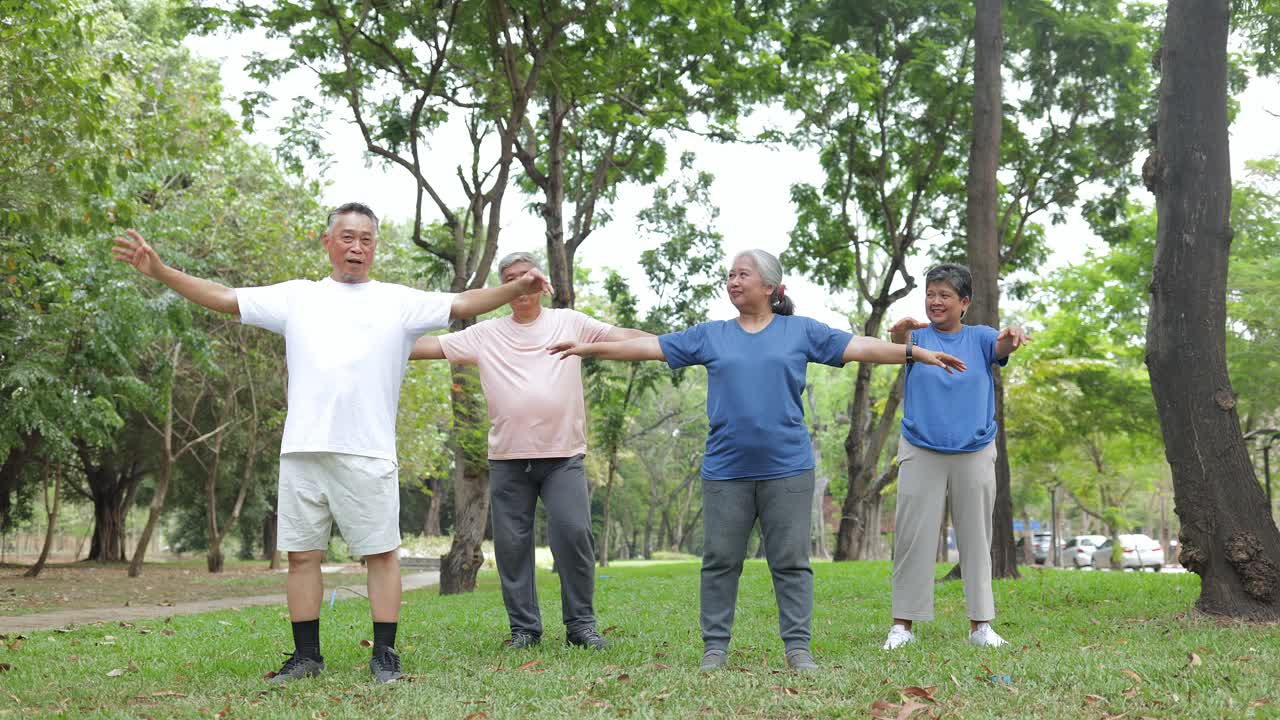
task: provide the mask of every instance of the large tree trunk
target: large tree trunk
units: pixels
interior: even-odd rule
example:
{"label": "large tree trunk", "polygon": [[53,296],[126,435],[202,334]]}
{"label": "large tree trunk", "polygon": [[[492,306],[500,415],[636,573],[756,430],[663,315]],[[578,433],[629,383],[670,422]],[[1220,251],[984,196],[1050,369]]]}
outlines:
{"label": "large tree trunk", "polygon": [[127,513],[142,475],[135,466],[118,471],[112,458],[98,464],[91,461],[87,449],[81,448],[80,452],[84,466],[85,477],[94,506],[94,522],[88,560],[98,562],[123,562],[125,558],[125,521]]}
{"label": "large tree trunk", "polygon": [[1181,522],[1181,563],[1201,577],[1201,593],[1196,606],[1204,612],[1256,620],[1280,620],[1280,537],[1246,451],[1227,370],[1225,346],[1225,293],[1232,230],[1229,225],[1231,190],[1227,114],[1228,39],[1230,4],[1225,0],[1169,0],[1160,63],[1162,73],[1156,149],[1144,167],[1144,178],[1156,195],[1158,222],[1146,359],[1173,480],[1175,511]]}
{"label": "large tree trunk", "polygon": [[[973,276],[973,298],[965,319],[967,323],[1000,326],[999,305],[1000,238],[997,220],[997,174],[1001,146],[1003,29],[1001,0],[976,0],[973,141],[971,145],[966,214],[968,264]],[[1017,578],[1018,574],[1012,526],[1012,507],[1010,487],[1010,473],[1006,450],[1003,383],[999,370],[995,368],[996,420],[998,426],[996,475],[997,489],[993,514],[992,573],[995,578]]]}
{"label": "large tree trunk", "polygon": [[487,443],[483,415],[485,410],[478,396],[480,389],[478,374],[474,365],[452,365],[453,387],[451,397],[455,425],[451,442],[454,454],[454,498],[455,518],[451,547],[441,561],[440,594],[445,595],[475,591],[477,575],[484,562],[482,547],[490,507],[488,470],[486,461]]}
{"label": "large tree trunk", "polygon": [[62,475],[60,471],[54,473],[55,477],[51,506],[48,499],[48,471],[47,469],[44,481],[45,489],[47,527],[41,552],[35,564],[25,572],[23,576],[33,578],[38,577],[46,563],[52,546],[57,524],[61,501]]}

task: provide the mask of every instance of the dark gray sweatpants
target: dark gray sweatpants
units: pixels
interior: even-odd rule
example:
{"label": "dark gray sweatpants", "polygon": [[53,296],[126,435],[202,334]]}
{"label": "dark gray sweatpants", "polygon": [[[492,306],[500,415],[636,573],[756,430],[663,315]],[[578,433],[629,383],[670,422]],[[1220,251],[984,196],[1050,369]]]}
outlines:
{"label": "dark gray sweatpants", "polygon": [[813,600],[813,575],[809,562],[810,527],[814,472],[808,471],[796,476],[771,480],[703,481],[704,533],[704,551],[701,575],[701,625],[705,649],[727,649],[730,641],[740,577],[752,528],[759,518],[765,554],[772,577],[778,608],[780,634],[786,649],[809,648]]}
{"label": "dark gray sweatpants", "polygon": [[551,548],[560,580],[563,621],[569,631],[593,627],[595,623],[593,604],[595,559],[591,526],[590,505],[582,455],[573,457],[521,460],[490,460],[490,488],[495,554],[502,592],[511,630],[542,636],[542,625],[536,590],[533,533],[536,504],[540,496],[546,511]]}

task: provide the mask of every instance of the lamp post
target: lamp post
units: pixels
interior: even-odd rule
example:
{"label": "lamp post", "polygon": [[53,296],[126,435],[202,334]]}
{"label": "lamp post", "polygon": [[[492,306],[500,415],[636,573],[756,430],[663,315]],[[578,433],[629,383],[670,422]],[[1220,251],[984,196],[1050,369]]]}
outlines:
{"label": "lamp post", "polygon": [[1262,451],[1264,464],[1264,479],[1269,515],[1273,510],[1269,457],[1270,449],[1280,438],[1280,430],[1272,428],[1265,428],[1251,431],[1242,436],[1246,440],[1259,439]]}

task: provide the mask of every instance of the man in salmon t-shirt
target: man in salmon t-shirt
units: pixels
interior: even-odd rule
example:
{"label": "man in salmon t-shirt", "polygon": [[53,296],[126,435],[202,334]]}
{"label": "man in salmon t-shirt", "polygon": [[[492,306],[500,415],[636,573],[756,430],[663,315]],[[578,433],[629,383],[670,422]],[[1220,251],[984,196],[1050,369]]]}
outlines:
{"label": "man in salmon t-shirt", "polygon": [[[585,412],[579,358],[562,362],[546,348],[560,341],[589,342],[613,341],[650,335],[642,331],[613,327],[574,310],[541,308],[538,294],[528,294],[511,301],[512,315],[486,320],[456,333],[418,338],[410,356],[413,360],[440,359],[477,365],[491,423],[489,435],[490,486],[495,554],[512,636],[504,644],[517,650],[540,643],[542,626],[535,586],[533,532],[536,503],[541,496],[547,514],[550,543],[560,579],[566,644],[603,650],[606,643],[596,629],[593,605],[595,562],[588,491],[583,461],[586,449]],[[497,270],[504,285],[537,268],[535,257],[519,251],[501,259]]]}

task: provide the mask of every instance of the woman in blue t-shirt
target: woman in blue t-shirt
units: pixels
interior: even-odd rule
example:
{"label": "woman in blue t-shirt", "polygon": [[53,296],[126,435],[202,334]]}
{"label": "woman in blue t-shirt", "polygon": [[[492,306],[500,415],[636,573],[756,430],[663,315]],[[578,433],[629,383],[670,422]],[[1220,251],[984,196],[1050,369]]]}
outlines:
{"label": "woman in blue t-shirt", "polygon": [[932,619],[935,558],[945,501],[949,495],[970,625],[970,643],[993,648],[1007,644],[990,626],[994,616],[990,555],[995,488],[996,430],[992,364],[1006,365],[1008,356],[1029,340],[1020,328],[1012,327],[999,332],[989,326],[962,324],[972,293],[972,275],[964,266],[944,263],[926,274],[926,311],[929,324],[905,317],[890,329],[891,339],[957,357],[972,370],[956,375],[917,365],[907,369],[900,450],[894,549],[892,627],[883,648],[890,651],[913,641],[912,621]]}
{"label": "woman in blue t-shirt", "polygon": [[[701,624],[704,643],[703,671],[723,668],[730,639],[739,580],[752,527],[759,519],[764,550],[773,580],[788,665],[798,670],[817,670],[809,646],[814,584],[809,563],[810,517],[814,480],[814,459],[801,401],[808,362],[818,362],[838,367],[849,361],[901,364],[911,358],[907,347],[838,330],[812,319],[793,315],[795,305],[785,295],[779,260],[762,250],[740,252],[728,272],[727,291],[740,316],[733,320],[706,322],[677,333],[625,341],[552,346],[552,352],[617,360],[664,360],[673,368],[704,364],[708,373],[707,412],[710,424],[703,464],[704,551],[701,578]],[[915,361],[939,367],[939,372],[963,371],[965,364],[945,353],[922,349],[914,352]]]}

